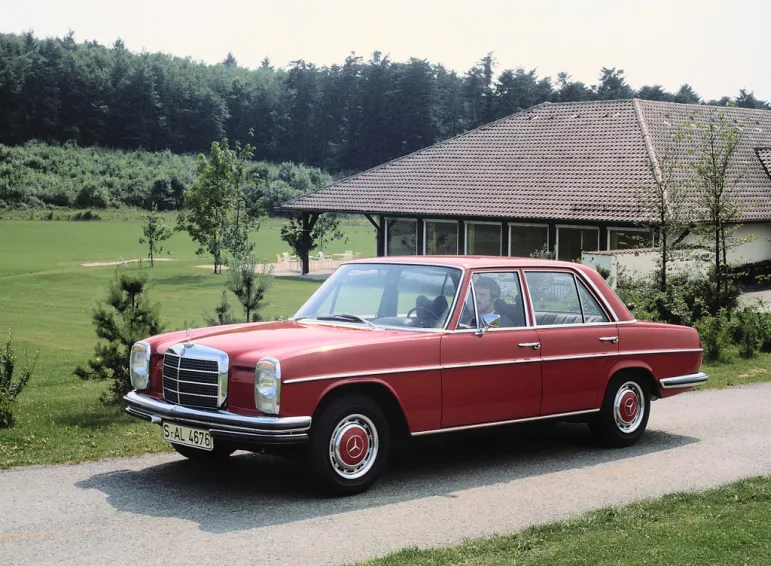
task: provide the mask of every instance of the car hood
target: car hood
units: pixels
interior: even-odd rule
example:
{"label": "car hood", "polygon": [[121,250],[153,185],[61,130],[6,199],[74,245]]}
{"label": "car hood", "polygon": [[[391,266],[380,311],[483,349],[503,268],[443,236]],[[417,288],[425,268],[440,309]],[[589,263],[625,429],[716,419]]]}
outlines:
{"label": "car hood", "polygon": [[[437,338],[439,333],[384,329],[373,329],[364,325],[342,324],[322,324],[311,322],[276,321],[272,322],[229,325],[191,330],[190,341],[194,344],[199,344],[218,349],[227,353],[232,367],[254,367],[261,357],[273,357],[282,361],[316,354],[327,360],[337,358],[339,365],[345,365],[336,355],[341,350],[392,350],[401,342],[421,342]],[[162,355],[170,345],[187,342],[187,330],[157,336],[150,342],[154,352]]]}

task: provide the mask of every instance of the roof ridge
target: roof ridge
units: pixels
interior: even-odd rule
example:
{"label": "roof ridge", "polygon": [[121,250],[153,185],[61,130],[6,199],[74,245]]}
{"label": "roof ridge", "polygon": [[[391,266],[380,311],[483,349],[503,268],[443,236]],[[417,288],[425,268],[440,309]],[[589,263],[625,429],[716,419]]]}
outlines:
{"label": "roof ridge", "polygon": [[639,98],[633,98],[633,105],[637,119],[641,132],[651,167],[653,176],[656,183],[663,188],[663,174],[658,159],[645,118],[644,113],[641,107]]}

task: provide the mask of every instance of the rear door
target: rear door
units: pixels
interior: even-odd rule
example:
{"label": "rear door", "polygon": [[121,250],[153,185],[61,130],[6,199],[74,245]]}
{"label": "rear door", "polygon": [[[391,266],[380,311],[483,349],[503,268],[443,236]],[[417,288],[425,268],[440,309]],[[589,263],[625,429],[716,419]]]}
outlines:
{"label": "rear door", "polygon": [[597,408],[597,399],[618,356],[618,334],[617,327],[600,301],[578,275],[568,271],[544,270],[526,270],[525,277],[532,306],[534,322],[541,348],[543,393],[540,414],[545,415],[566,413]]}

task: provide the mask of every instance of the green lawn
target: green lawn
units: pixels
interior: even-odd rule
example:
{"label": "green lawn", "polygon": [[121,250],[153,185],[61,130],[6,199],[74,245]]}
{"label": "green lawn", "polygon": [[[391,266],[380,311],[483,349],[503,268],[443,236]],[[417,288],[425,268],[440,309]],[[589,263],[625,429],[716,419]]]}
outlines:
{"label": "green lawn", "polygon": [[[103,220],[85,222],[0,219],[0,343],[5,343],[7,328],[13,328],[16,351],[40,349],[40,357],[32,379],[17,401],[15,412],[17,424],[12,430],[0,430],[0,468],[31,464],[79,461],[169,449],[159,438],[158,430],[123,414],[120,409],[103,407],[98,398],[108,384],[82,381],[71,374],[76,366],[89,358],[96,339],[90,316],[96,301],[102,298],[116,267],[80,267],[80,262],[138,259],[145,255],[145,249],[137,241],[141,234],[141,214],[109,211]],[[224,287],[225,275],[213,275],[210,270],[194,266],[211,263],[209,258],[194,255],[196,248],[186,235],[177,233],[165,245],[174,261],[158,262],[152,271],[151,299],[162,303],[161,316],[170,331],[201,323],[203,310],[212,312]],[[268,304],[261,313],[266,319],[291,316],[320,283],[298,278],[277,278],[267,297]],[[348,242],[334,242],[324,248],[330,254],[353,248],[365,257],[375,255],[375,242],[371,225],[364,219],[345,226]],[[269,220],[253,236],[258,256],[275,259],[275,253],[289,250],[279,237],[281,221]],[[235,310],[237,300],[230,297]]]}
{"label": "green lawn", "polygon": [[407,549],[367,563],[368,566],[445,566],[454,565],[475,566],[492,565],[543,566],[648,565],[768,565],[771,561],[771,529],[768,524],[771,513],[771,476],[750,479],[703,493],[669,495],[661,499],[599,510],[563,522],[530,528],[520,533],[470,541],[462,545],[434,550]]}

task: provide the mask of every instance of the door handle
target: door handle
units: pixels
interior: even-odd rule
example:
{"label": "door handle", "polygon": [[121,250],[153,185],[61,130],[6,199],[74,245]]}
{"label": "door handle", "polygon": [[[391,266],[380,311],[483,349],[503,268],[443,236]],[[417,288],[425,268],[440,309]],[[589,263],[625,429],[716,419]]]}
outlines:
{"label": "door handle", "polygon": [[536,350],[540,349],[540,342],[530,342],[528,343],[519,343],[518,346],[522,348],[532,347],[535,351]]}
{"label": "door handle", "polygon": [[609,337],[601,337],[600,336],[599,341],[606,342],[618,343],[618,339],[619,340],[617,336],[611,336]]}

